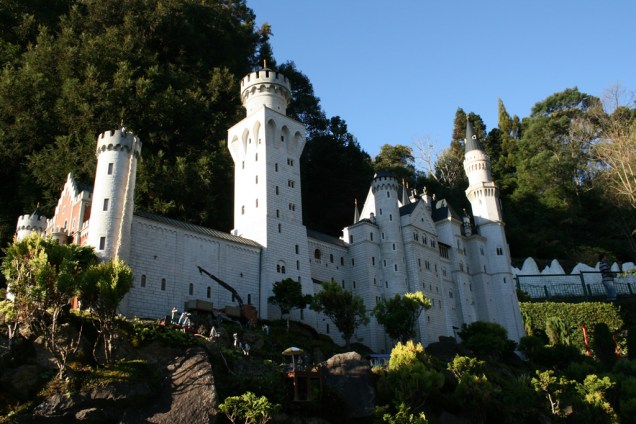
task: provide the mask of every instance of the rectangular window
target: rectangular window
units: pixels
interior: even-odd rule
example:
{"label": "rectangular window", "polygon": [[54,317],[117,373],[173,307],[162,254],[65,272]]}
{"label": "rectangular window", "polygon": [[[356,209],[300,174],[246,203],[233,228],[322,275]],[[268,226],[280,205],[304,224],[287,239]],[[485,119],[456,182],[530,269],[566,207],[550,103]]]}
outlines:
{"label": "rectangular window", "polygon": [[112,175],[113,173],[113,168],[114,164],[113,163],[109,163],[108,166],[107,173],[108,175]]}
{"label": "rectangular window", "polygon": [[141,277],[141,288],[146,287],[146,276],[144,273]]}
{"label": "rectangular window", "polygon": [[100,237],[99,246],[99,250],[103,250],[105,249],[105,245],[106,237]]}
{"label": "rectangular window", "polygon": [[107,211],[108,209],[109,203],[109,199],[107,198],[105,198],[103,202],[103,211]]}

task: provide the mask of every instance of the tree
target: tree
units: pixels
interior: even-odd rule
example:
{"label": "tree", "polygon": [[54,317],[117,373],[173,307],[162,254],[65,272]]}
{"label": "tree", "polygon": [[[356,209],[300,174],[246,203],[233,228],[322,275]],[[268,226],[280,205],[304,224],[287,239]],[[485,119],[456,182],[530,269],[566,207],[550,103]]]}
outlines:
{"label": "tree", "polygon": [[311,295],[302,295],[302,285],[297,281],[290,278],[287,278],[273,284],[272,290],[274,294],[268,298],[268,303],[278,306],[281,311],[281,315],[287,315],[287,331],[289,331],[289,315],[293,309],[305,309],[310,304],[312,299]]}
{"label": "tree", "polygon": [[413,293],[406,293],[401,297],[398,293],[392,298],[387,300],[383,300],[377,304],[372,313],[377,319],[378,323],[384,327],[387,334],[393,339],[403,343],[410,339],[415,338],[417,321],[423,310],[431,308],[431,301],[420,291]]}
{"label": "tree", "polygon": [[83,276],[80,286],[80,299],[84,307],[89,308],[96,319],[98,333],[101,337],[96,340],[93,353],[96,357],[96,348],[100,339],[103,343],[105,363],[110,363],[112,356],[112,342],[116,329],[116,316],[118,306],[132,286],[133,277],[131,269],[123,261],[117,259],[107,262],[103,262],[88,269]]}
{"label": "tree", "polygon": [[375,158],[373,166],[376,172],[387,172],[395,177],[399,180],[405,180],[414,184],[416,175],[414,164],[415,161],[411,147],[403,145],[394,145],[384,144],[381,148],[380,152]]}
{"label": "tree", "polygon": [[58,377],[63,377],[68,356],[76,350],[80,339],[69,341],[61,322],[67,311],[71,298],[77,294],[79,284],[85,272],[97,259],[92,248],[69,245],[63,245],[34,233],[21,241],[15,241],[4,251],[6,255],[2,264],[2,270],[8,282],[8,290],[13,297],[15,320],[21,330],[35,337],[43,336],[45,348],[50,351],[58,368]]}
{"label": "tree", "polygon": [[349,347],[351,338],[360,325],[367,324],[369,320],[367,316],[364,303],[362,298],[354,295],[349,291],[344,290],[337,282],[323,282],[321,291],[314,295],[311,308],[318,312],[324,313],[336,326],[341,333],[345,343],[345,348]]}

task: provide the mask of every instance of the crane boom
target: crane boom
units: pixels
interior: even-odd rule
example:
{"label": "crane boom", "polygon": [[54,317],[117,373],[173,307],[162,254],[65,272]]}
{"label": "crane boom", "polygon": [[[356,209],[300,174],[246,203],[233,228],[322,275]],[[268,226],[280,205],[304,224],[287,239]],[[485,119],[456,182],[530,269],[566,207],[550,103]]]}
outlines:
{"label": "crane boom", "polygon": [[199,266],[197,266],[198,269],[201,274],[205,274],[206,275],[215,281],[224,288],[232,293],[234,297],[237,301],[238,302],[240,307],[242,307],[243,303],[242,299],[236,290],[231,286],[217,277],[210,273],[206,270]]}

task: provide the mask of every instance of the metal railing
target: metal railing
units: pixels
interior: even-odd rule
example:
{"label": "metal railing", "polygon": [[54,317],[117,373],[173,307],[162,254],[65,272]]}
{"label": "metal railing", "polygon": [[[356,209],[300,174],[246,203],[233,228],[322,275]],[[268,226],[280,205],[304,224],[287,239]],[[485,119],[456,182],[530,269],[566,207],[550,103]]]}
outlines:
{"label": "metal railing", "polygon": [[[560,299],[575,300],[596,299],[606,297],[605,289],[602,283],[600,272],[583,272],[579,274],[520,275],[515,276],[516,285],[519,290],[523,292],[532,300]],[[614,283],[618,297],[634,297],[636,292],[636,274],[617,274],[614,279]]]}

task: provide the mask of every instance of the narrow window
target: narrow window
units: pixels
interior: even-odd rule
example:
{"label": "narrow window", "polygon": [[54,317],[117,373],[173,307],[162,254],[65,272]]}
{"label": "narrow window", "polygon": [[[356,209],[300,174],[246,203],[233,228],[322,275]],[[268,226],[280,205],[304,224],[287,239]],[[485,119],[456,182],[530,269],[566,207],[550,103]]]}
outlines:
{"label": "narrow window", "polygon": [[278,227],[278,232],[281,233],[282,233],[282,226],[279,222]]}
{"label": "narrow window", "polygon": [[373,241],[373,233],[370,233],[370,240]]}
{"label": "narrow window", "polygon": [[303,320],[304,320],[304,311],[302,308],[300,311],[300,319]]}
{"label": "narrow window", "polygon": [[258,153],[256,153],[255,156],[255,161],[258,161]]}
{"label": "narrow window", "polygon": [[258,184],[258,175],[256,175],[255,178],[255,184]]}
{"label": "narrow window", "polygon": [[300,268],[299,262],[300,263],[298,259],[296,262],[296,267],[298,271]]}
{"label": "narrow window", "polygon": [[295,253],[298,254],[299,254],[299,246],[297,243],[295,246]]}
{"label": "narrow window", "polygon": [[340,261],[341,266],[344,266],[344,257],[342,257],[341,256]]}
{"label": "narrow window", "polygon": [[194,287],[193,288],[193,283],[190,283],[189,286],[189,295],[193,295]]}
{"label": "narrow window", "polygon": [[278,195],[279,193],[279,187],[277,186],[275,186],[275,194]]}
{"label": "narrow window", "polygon": [[280,212],[277,208],[276,213],[276,218],[280,218]]}
{"label": "narrow window", "polygon": [[165,291],[166,287],[166,279],[164,278],[162,278],[161,283],[161,290],[164,291]]}
{"label": "narrow window", "polygon": [[241,206],[241,214],[244,215],[245,213],[245,206]]}
{"label": "narrow window", "polygon": [[328,323],[326,326],[326,332],[328,335],[330,331],[330,327]]}
{"label": "narrow window", "polygon": [[385,281],[385,287],[388,288],[388,281]]}
{"label": "narrow window", "polygon": [[375,266],[375,257],[370,258],[372,259],[372,266]]}
{"label": "narrow window", "polygon": [[251,301],[251,294],[248,294],[247,303],[249,304],[253,303]]}
{"label": "narrow window", "polygon": [[141,287],[146,287],[146,276],[144,273],[141,277]]}
{"label": "narrow window", "polygon": [[392,214],[389,215],[389,220],[392,221]]}
{"label": "narrow window", "polygon": [[397,273],[398,269],[398,265],[396,264],[394,264],[394,271],[396,271]]}
{"label": "narrow window", "polygon": [[242,161],[241,166],[242,169],[245,169],[245,163],[246,162]]}
{"label": "narrow window", "polygon": [[387,198],[390,198],[390,193],[391,192],[387,191]]}
{"label": "narrow window", "polygon": [[349,238],[349,242],[350,244],[353,243],[353,235],[350,235]]}
{"label": "narrow window", "polygon": [[113,168],[114,164],[113,163],[109,163],[108,166],[107,174],[110,175],[114,174],[113,173]]}
{"label": "narrow window", "polygon": [[278,165],[279,164],[275,163],[275,172],[278,172]]}
{"label": "narrow window", "polygon": [[259,203],[258,199],[255,199],[255,207],[258,208],[259,204]]}
{"label": "narrow window", "polygon": [[354,279],[353,283],[353,287],[355,290],[356,286],[356,282]]}
{"label": "narrow window", "polygon": [[314,258],[318,260],[322,259],[321,258],[321,251],[319,249],[315,249],[314,254]]}
{"label": "narrow window", "polygon": [[351,261],[351,265],[354,266],[355,266],[354,258],[352,258]]}
{"label": "narrow window", "polygon": [[333,254],[330,254],[330,262],[333,263],[334,261],[334,259]]}
{"label": "narrow window", "polygon": [[99,250],[104,250],[105,248],[106,237],[100,237],[99,246]]}
{"label": "narrow window", "polygon": [[108,209],[109,203],[109,199],[107,198],[105,198],[103,202],[103,211],[107,211]]}
{"label": "narrow window", "polygon": [[211,298],[211,288],[209,285],[206,290],[206,294],[207,298]]}

